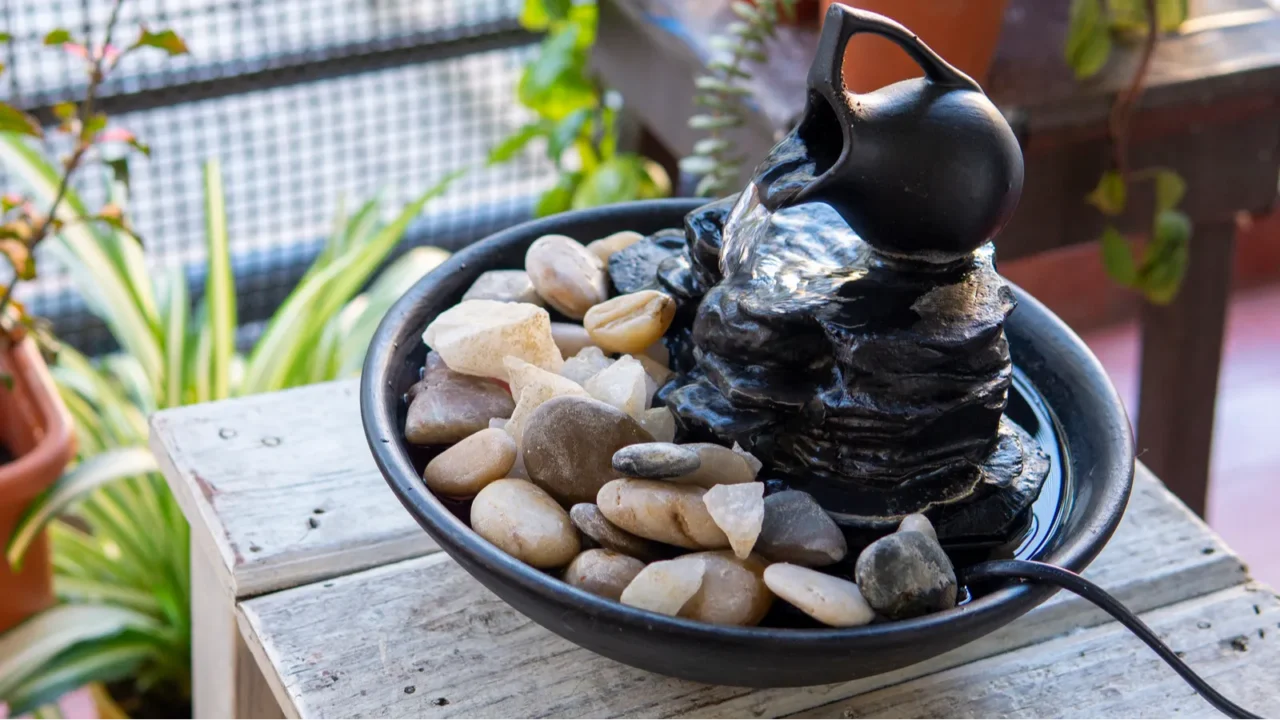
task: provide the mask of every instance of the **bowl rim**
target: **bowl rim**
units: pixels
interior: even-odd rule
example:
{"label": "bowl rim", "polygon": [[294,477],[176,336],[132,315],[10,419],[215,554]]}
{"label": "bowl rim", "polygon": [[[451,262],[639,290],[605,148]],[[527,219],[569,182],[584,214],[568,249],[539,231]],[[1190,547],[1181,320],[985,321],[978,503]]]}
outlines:
{"label": "bowl rim", "polygon": [[[848,628],[784,628],[717,625],[639,609],[574,588],[553,575],[522,563],[475,533],[425,487],[405,450],[397,423],[397,410],[380,387],[394,366],[399,342],[417,341],[423,329],[403,327],[438,278],[466,268],[490,248],[531,236],[559,233],[568,218],[579,223],[608,222],[615,216],[644,212],[685,213],[708,202],[701,199],[668,199],[620,203],[527,221],[491,235],[459,251],[410,288],[385,315],[371,341],[361,375],[360,402],[363,429],[378,468],[401,503],[446,553],[465,556],[467,565],[479,565],[508,584],[521,586],[550,604],[567,605],[594,618],[626,626],[708,642],[754,644],[763,641],[791,646],[842,645],[871,645],[982,626],[992,614],[1013,620],[1057,592],[1055,588],[1010,582],[963,605],[920,617]],[[1122,402],[1098,360],[1076,334],[1040,302],[1013,285],[1019,304],[1017,312],[1033,315],[1047,335],[1058,338],[1054,352],[1068,352],[1101,395],[1095,399],[1107,408],[1108,425],[1101,434],[1107,441],[1095,472],[1110,480],[1101,485],[1102,494],[1085,509],[1078,502],[1071,512],[1087,512],[1079,529],[1039,559],[1077,573],[1097,556],[1118,526],[1130,494],[1134,471],[1133,437]]]}

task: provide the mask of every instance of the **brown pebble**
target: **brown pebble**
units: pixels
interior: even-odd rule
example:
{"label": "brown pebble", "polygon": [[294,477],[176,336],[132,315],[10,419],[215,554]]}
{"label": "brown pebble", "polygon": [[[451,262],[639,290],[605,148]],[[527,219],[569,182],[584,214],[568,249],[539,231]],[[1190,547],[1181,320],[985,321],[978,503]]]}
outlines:
{"label": "brown pebble", "polygon": [[619,410],[595,399],[567,395],[552,398],[538,406],[525,423],[522,447],[524,463],[531,479],[565,505],[593,501],[601,487],[616,476],[612,468],[612,456],[619,449],[631,444],[653,441],[651,437],[635,420]]}
{"label": "brown pebble", "polygon": [[741,560],[728,550],[689,554],[681,558],[700,559],[705,562],[705,571],[701,587],[680,610],[679,616],[710,623],[746,626],[756,626],[768,612],[775,597],[763,581],[765,565],[756,555]]}
{"label": "brown pebble", "polygon": [[565,511],[547,493],[528,481],[507,478],[492,482],[479,492],[472,503],[470,518],[472,529],[487,540],[514,557],[534,567],[545,569],[565,566],[579,553],[580,545],[577,532]]}
{"label": "brown pebble", "polygon": [[501,429],[486,428],[471,435],[447,449],[428,463],[424,473],[424,482],[432,491],[449,497],[462,498],[473,496],[490,483],[506,476],[515,463],[517,452],[516,444],[509,434]]}
{"label": "brown pebble", "polygon": [[579,554],[570,564],[564,573],[563,578],[566,583],[597,595],[615,600],[619,600],[625,588],[644,568],[645,564],[639,560],[607,549],[590,549]]}
{"label": "brown pebble", "polygon": [[652,562],[668,555],[661,545],[652,541],[629,533],[610,522],[594,503],[577,503],[570,508],[570,519],[582,534],[604,548],[630,556],[646,562]]}

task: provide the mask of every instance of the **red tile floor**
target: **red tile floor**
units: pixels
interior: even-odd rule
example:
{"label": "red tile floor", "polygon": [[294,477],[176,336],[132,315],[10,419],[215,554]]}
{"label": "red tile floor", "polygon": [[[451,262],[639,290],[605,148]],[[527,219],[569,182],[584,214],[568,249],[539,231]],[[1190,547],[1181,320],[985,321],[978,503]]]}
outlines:
{"label": "red tile floor", "polygon": [[[1280,588],[1280,371],[1280,284],[1273,284],[1235,293],[1229,311],[1213,442],[1208,510],[1208,522],[1249,564],[1253,577]],[[1132,417],[1136,418],[1139,366],[1138,328],[1135,321],[1084,332],[1084,337],[1111,376]]]}

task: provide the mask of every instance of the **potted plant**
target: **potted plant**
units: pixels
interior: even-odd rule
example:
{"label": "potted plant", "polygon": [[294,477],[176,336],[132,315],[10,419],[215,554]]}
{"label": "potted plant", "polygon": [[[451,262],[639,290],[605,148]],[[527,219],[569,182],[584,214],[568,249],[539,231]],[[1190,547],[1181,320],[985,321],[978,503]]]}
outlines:
{"label": "potted plant", "polygon": [[[60,398],[49,371],[35,342],[16,321],[16,312],[0,317],[0,537],[10,537],[25,508],[54,483],[73,456],[75,448],[70,417]],[[41,533],[31,541],[26,562],[19,569],[0,564],[0,633],[53,604],[52,569],[47,538]]]}

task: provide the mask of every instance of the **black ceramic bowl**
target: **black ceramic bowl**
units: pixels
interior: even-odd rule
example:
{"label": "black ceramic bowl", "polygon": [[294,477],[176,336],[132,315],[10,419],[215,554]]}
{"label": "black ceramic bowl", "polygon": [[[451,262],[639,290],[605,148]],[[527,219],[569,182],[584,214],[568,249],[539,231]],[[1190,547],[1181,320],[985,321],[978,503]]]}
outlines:
{"label": "black ceramic bowl", "polygon": [[[549,232],[590,240],[624,229],[645,233],[682,225],[683,216],[700,204],[695,199],[630,203],[567,213],[519,225],[460,251],[418,283],[389,311],[374,337],[364,366],[360,399],[365,432],[377,464],[404,506],[451,557],[493,592],[542,626],[594,652],[650,671],[706,683],[771,687],[824,684],[878,674],[930,658],[994,631],[1047,599],[1055,590],[1046,586],[1009,585],[986,593],[955,609],[919,618],[846,629],[796,629],[719,626],[665,616],[627,606],[578,590],[513,558],[481,538],[424,487],[402,436],[405,391],[416,381],[426,353],[420,335],[431,320],[458,301],[477,276],[486,270],[521,268],[527,246]],[[1038,559],[1078,572],[1100,552],[1121,519],[1131,488],[1134,460],[1129,424],[1120,401],[1098,362],[1078,337],[1040,303],[1018,289],[1019,305],[1006,326],[1014,364],[1057,419],[1062,453],[1074,478],[1064,517]]]}

